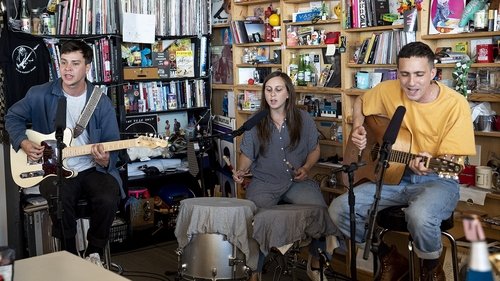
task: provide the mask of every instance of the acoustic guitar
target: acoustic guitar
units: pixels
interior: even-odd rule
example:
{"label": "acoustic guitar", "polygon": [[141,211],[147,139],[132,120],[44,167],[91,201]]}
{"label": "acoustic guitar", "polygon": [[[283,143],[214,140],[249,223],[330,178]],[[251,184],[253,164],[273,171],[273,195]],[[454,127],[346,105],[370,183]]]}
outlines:
{"label": "acoustic guitar", "polygon": [[[14,182],[19,186],[23,188],[32,187],[48,177],[57,175],[58,160],[57,141],[55,137],[55,132],[51,134],[43,134],[29,129],[25,132],[29,140],[44,146],[43,156],[37,161],[30,160],[27,154],[21,149],[16,152],[11,145],[10,153],[11,171]],[[132,147],[146,147],[150,148],[167,147],[168,143],[166,140],[143,136],[134,139],[106,142],[102,143],[106,152],[124,149]],[[62,173],[67,179],[77,175],[77,171],[71,170],[65,167],[65,159],[73,157],[91,154],[91,145],[85,145],[73,147],[69,146],[62,149],[63,169]],[[65,129],[63,136],[63,143],[70,144],[73,135],[71,129]]]}
{"label": "acoustic guitar", "polygon": [[[377,182],[378,175],[375,171],[379,160],[380,152],[383,142],[383,136],[390,120],[387,118],[379,116],[366,116],[364,126],[367,132],[367,145],[361,153],[352,141],[350,136],[344,153],[343,164],[349,164],[355,162],[364,162],[366,165],[360,167],[354,173],[354,184],[356,185],[365,181]],[[386,170],[384,176],[384,184],[399,184],[406,168],[410,161],[420,156],[410,153],[411,141],[411,133],[407,130],[401,127],[396,142],[392,145],[392,149],[388,158],[389,166]],[[442,177],[453,178],[458,178],[458,174],[462,171],[463,167],[460,163],[441,158],[423,157],[422,161],[424,162],[426,167],[432,170]],[[343,177],[344,183],[348,185],[348,176],[344,172]]]}

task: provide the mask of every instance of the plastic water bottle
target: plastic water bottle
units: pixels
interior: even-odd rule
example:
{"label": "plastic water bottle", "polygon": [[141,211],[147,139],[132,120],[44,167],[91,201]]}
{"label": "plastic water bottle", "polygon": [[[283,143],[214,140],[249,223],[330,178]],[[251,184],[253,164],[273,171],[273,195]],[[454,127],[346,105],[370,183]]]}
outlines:
{"label": "plastic water bottle", "polygon": [[494,281],[493,277],[492,268],[488,256],[489,255],[487,245],[485,241],[472,241],[471,244],[471,253],[469,259],[468,266],[468,270],[466,276],[466,281]]}

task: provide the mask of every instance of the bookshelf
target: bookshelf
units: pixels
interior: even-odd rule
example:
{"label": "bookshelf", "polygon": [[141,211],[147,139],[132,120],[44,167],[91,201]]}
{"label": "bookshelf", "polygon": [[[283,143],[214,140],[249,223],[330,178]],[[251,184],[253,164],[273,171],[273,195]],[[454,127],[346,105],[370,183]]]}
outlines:
{"label": "bookshelf", "polygon": [[[181,128],[187,132],[194,133],[194,125],[199,123],[203,130],[207,130],[211,83],[209,50],[210,42],[209,6],[207,1],[197,0],[184,1],[180,0],[167,1],[69,0],[63,1],[51,8],[46,6],[48,2],[39,0],[26,0],[30,9],[38,7],[40,11],[48,13],[39,15],[49,19],[51,27],[40,34],[32,34],[37,38],[45,40],[51,60],[51,78],[57,78],[58,50],[60,43],[69,39],[80,39],[88,43],[94,50],[94,61],[89,79],[95,84],[107,87],[107,94],[115,104],[117,117],[124,139],[146,131],[132,128],[131,124],[139,120],[160,120],[157,124],[150,122],[153,128],[149,133],[157,135],[161,133],[165,134],[165,123],[168,116],[172,115],[171,126],[173,132],[175,119],[182,122]],[[127,13],[140,13],[154,16],[155,25],[154,34],[155,42],[163,42],[166,59],[156,58],[155,44],[125,42],[127,37],[121,28]],[[15,17],[20,0],[6,2],[7,17]],[[169,93],[174,93],[178,106],[168,106]],[[153,63],[169,61],[167,69]],[[128,51],[134,59],[129,63],[126,58]],[[188,47],[183,49],[175,44],[182,42]],[[128,48],[133,44],[137,49],[132,51]],[[178,48],[169,53],[174,45]],[[181,5],[190,8],[181,10]],[[167,15],[166,10],[171,12],[173,16]],[[134,52],[139,53],[138,57],[134,57]],[[148,60],[149,64],[141,65]],[[93,12],[84,13],[88,10]]]}

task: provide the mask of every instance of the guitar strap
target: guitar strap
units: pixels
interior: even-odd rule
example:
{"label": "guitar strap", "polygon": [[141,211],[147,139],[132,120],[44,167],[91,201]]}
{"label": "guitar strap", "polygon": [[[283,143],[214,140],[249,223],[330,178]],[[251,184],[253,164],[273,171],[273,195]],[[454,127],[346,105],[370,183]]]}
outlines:
{"label": "guitar strap", "polygon": [[90,98],[81,114],[80,115],[76,125],[73,131],[73,138],[77,138],[85,129],[98,103],[103,92],[103,88],[94,86],[94,88]]}

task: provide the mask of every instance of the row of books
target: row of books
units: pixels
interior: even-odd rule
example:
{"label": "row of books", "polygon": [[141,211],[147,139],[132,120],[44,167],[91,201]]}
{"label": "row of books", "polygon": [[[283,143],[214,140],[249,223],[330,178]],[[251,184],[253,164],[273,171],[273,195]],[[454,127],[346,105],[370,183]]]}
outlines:
{"label": "row of books", "polygon": [[236,21],[231,21],[230,28],[231,26],[231,34],[233,35],[233,39],[236,44],[249,43],[263,42],[264,40],[265,30],[264,23],[260,22],[239,20],[234,20]]}
{"label": "row of books", "polygon": [[[92,82],[101,83],[109,83],[113,81],[119,81],[121,72],[119,64],[119,60],[115,41],[107,37],[88,39],[92,41],[86,41],[93,51],[93,59],[90,70],[87,75],[87,79]],[[60,68],[60,45],[64,42],[56,38],[44,38],[45,42],[50,54],[51,60],[50,74],[51,80],[54,80],[61,77]]]}
{"label": "row of books", "polygon": [[392,30],[390,31],[386,31],[379,33],[373,33],[371,37],[366,38],[355,52],[354,61],[358,64],[396,64],[396,55],[404,45],[416,41],[416,36],[415,32],[406,32],[402,30]]}
{"label": "row of books", "polygon": [[167,1],[163,0],[121,0],[121,7],[122,13],[146,14],[155,15],[155,34],[158,36],[177,36],[201,34],[206,34],[210,33],[209,18],[209,13],[210,9],[209,5],[210,1],[202,0],[171,0]]}
{"label": "row of books", "polygon": [[[390,6],[394,4],[399,6],[399,2],[396,0],[344,0],[342,4],[343,7],[347,7],[344,10],[344,28],[359,28],[375,26],[389,25],[392,23],[385,20],[384,15],[391,13]],[[391,1],[395,3],[390,4]]]}
{"label": "row of books", "polygon": [[123,86],[124,94],[124,103],[127,113],[141,112],[151,112],[202,107],[207,107],[206,94],[206,88],[205,81],[201,80],[186,80],[182,81],[176,81],[164,82],[160,81],[150,82],[140,82]]}
{"label": "row of books", "polygon": [[55,12],[55,26],[56,34],[64,35],[87,34],[114,34],[119,32],[118,10],[118,0],[64,0],[59,3]]}

